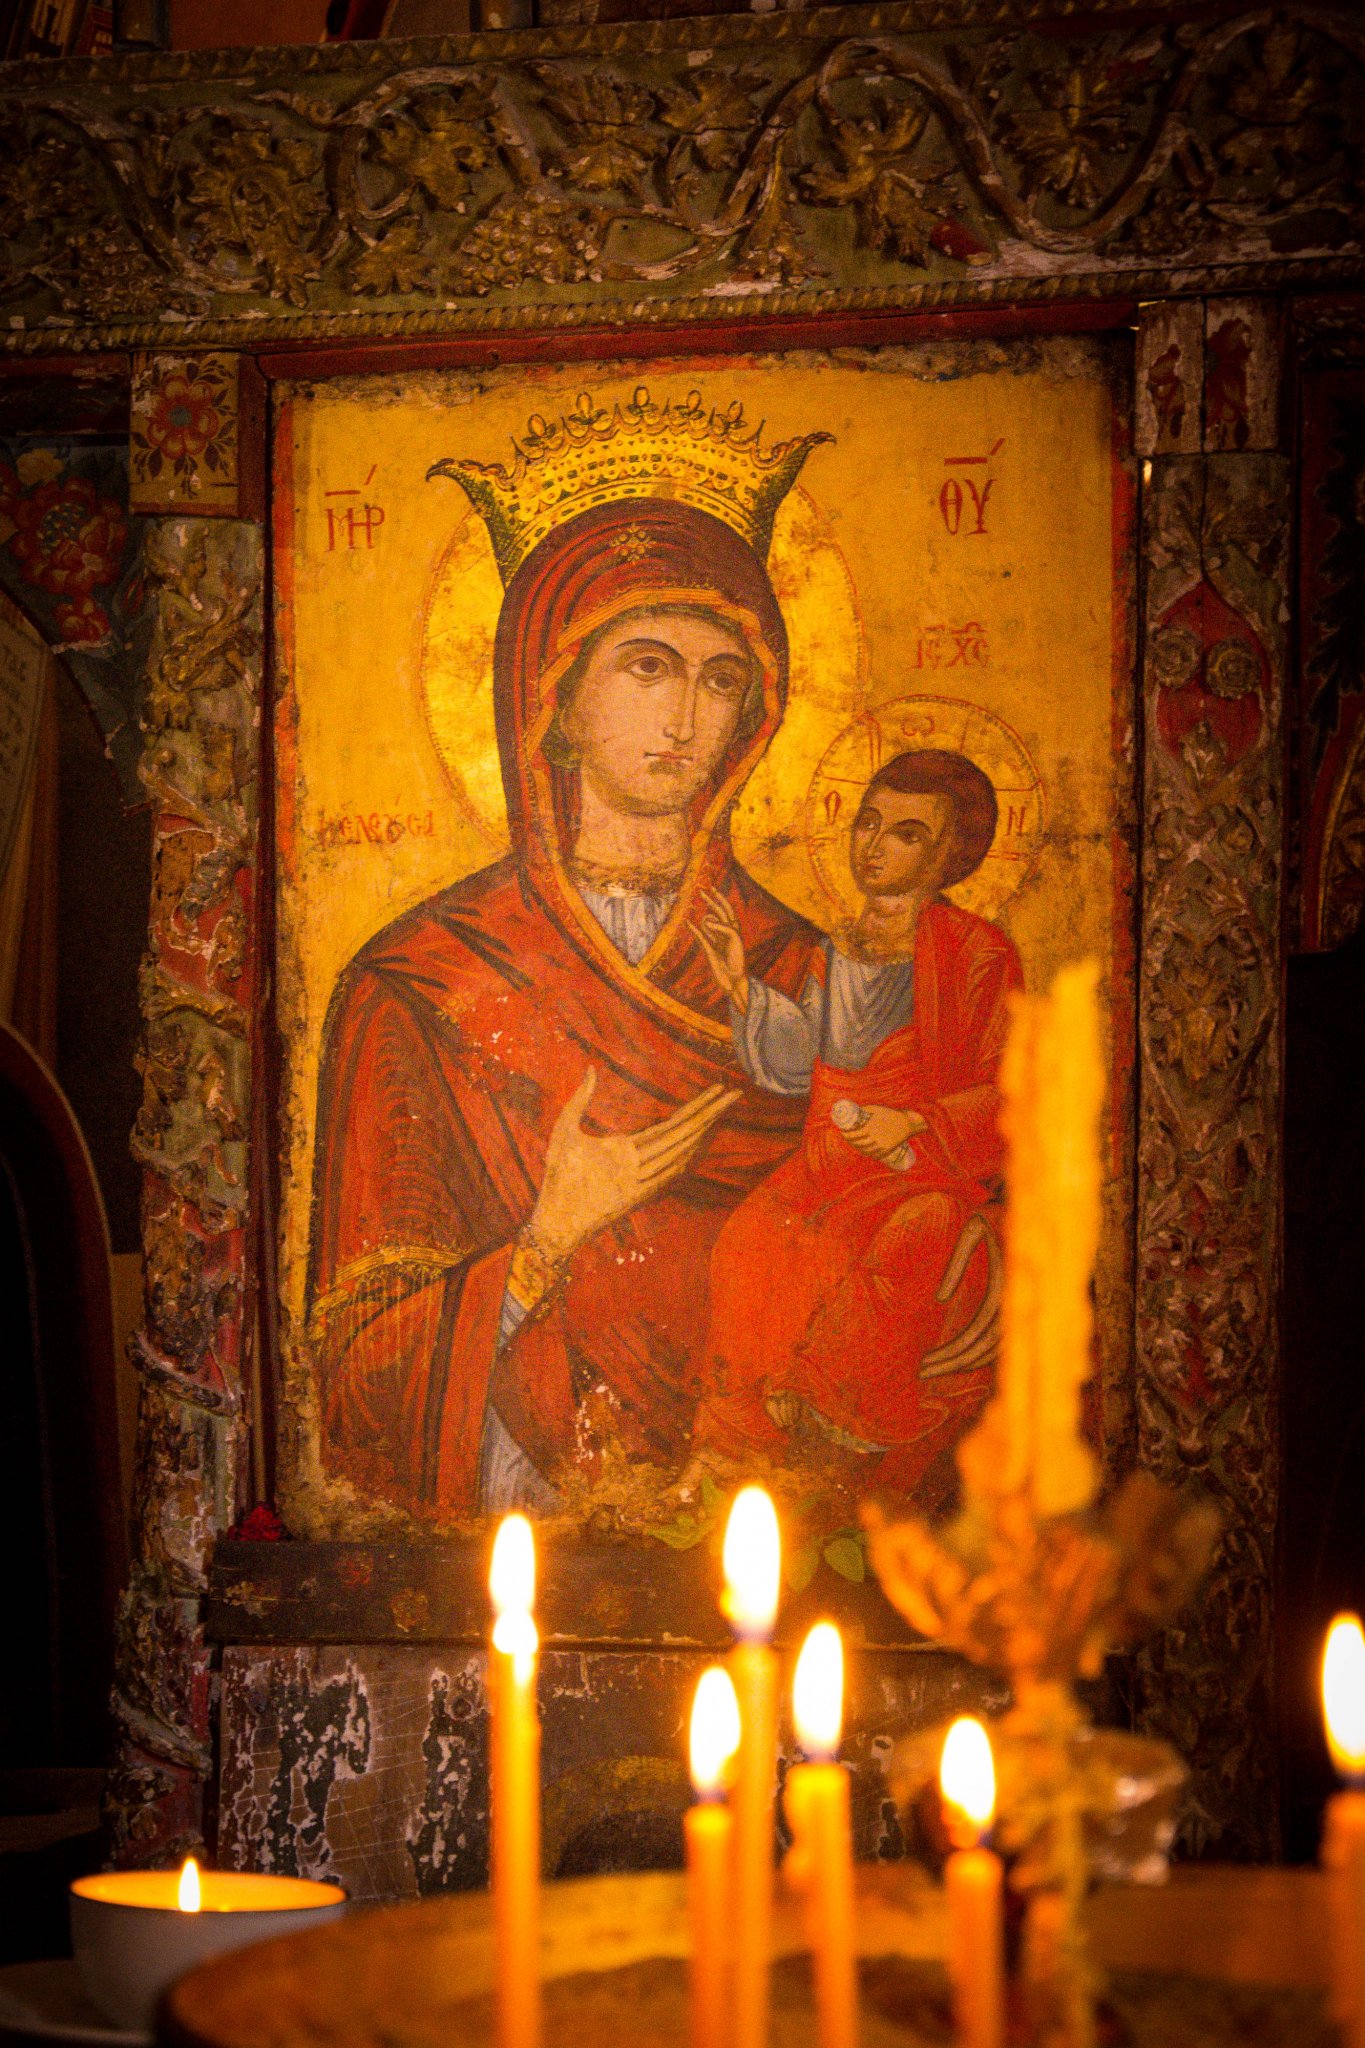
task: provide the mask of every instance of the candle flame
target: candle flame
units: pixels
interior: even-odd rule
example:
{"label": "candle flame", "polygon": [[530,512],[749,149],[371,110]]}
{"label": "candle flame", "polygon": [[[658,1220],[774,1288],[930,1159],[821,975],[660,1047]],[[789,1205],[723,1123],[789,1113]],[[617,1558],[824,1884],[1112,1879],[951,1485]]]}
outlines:
{"label": "candle flame", "polygon": [[186,1913],[197,1913],[201,1911],[202,1894],[199,1868],[195,1858],[188,1857],[180,1872],[177,1901],[179,1910]]}
{"label": "candle flame", "polygon": [[830,1758],[838,1748],[842,1725],[844,1676],[842,1642],[837,1628],[831,1622],[822,1622],[810,1629],[799,1656],[793,1683],[793,1714],[798,1740],[807,1754]]}
{"label": "candle flame", "polygon": [[539,1637],[535,1622],[529,1614],[521,1610],[513,1610],[497,1616],[492,1633],[492,1641],[495,1649],[515,1659],[519,1673],[526,1671],[537,1653]]}
{"label": "candle flame", "polygon": [[504,1517],[496,1533],[490,1568],[490,1593],[496,1617],[492,1635],[493,1648],[513,1658],[517,1678],[524,1681],[529,1679],[538,1646],[538,1633],[531,1612],[535,1590],[535,1547],[531,1525],[524,1515],[517,1513]]}
{"label": "candle flame", "polygon": [[776,1616],[780,1587],[781,1555],[780,1534],[775,1510],[769,1495],[759,1486],[747,1486],[736,1496],[727,1523],[723,1551],[723,1564],[726,1586],[723,1609],[743,1637],[766,1638],[771,1632]]}
{"label": "candle flame", "polygon": [[1353,1614],[1341,1614],[1333,1621],[1327,1635],[1322,1664],[1322,1695],[1328,1742],[1335,1766],[1345,1777],[1358,1778],[1365,1776],[1365,1637],[1359,1617]]}
{"label": "candle flame", "polygon": [[741,1728],[738,1701],[729,1674],[720,1666],[711,1666],[701,1675],[694,1698],[689,1735],[690,1773],[694,1789],[700,1798],[714,1797],[723,1787],[730,1763],[740,1746]]}
{"label": "candle flame", "polygon": [[963,1716],[950,1725],[944,1744],[940,1767],[940,1790],[948,1812],[949,1832],[960,1847],[976,1842],[989,1828],[994,1815],[996,1792],[994,1761],[989,1738],[983,1724],[974,1717]]}
{"label": "candle flame", "polygon": [[517,1513],[504,1518],[497,1531],[492,1554],[489,1583],[491,1599],[496,1615],[501,1618],[515,1612],[529,1615],[535,1597],[535,1548],[531,1525],[524,1515]]}

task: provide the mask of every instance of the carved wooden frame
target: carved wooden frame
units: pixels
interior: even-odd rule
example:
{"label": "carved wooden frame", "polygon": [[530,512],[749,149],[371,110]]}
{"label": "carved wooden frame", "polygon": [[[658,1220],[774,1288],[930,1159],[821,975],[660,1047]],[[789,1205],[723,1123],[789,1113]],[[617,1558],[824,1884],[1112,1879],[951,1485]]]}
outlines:
{"label": "carved wooden frame", "polygon": [[[134,1581],[125,1602],[118,1691],[120,1853],[147,1858],[199,1838],[212,1759],[212,1652],[203,1614],[215,1544],[263,1482],[262,1348],[270,1343],[270,1232],[248,1201],[251,1156],[266,1153],[269,964],[259,941],[270,848],[259,843],[259,738],[267,626],[259,374],[493,360],[508,352],[565,359],[613,352],[651,326],[687,327],[691,346],[797,346],[856,328],[857,338],[1136,325],[1136,442],[1145,467],[1136,551],[1143,582],[1136,1391],[1131,1450],[1165,1477],[1198,1481],[1225,1506],[1229,1535],[1200,1613],[1145,1656],[1136,1708],[1195,1764],[1194,1838],[1231,1853],[1268,1853],[1275,1839],[1269,1699],[1277,1446],[1275,1409],[1284,762],[1292,489],[1280,378],[1295,296],[1358,285],[1365,270],[1363,93],[1330,89],[1365,68],[1365,27],[1344,7],[1232,10],[1154,26],[1135,0],[1037,5],[911,4],[270,54],[128,59],[0,69],[0,117],[8,126],[0,357],[41,374],[56,355],[132,362],[131,510],[144,513],[154,625],[143,685],[141,777],[157,821],[137,1154],[144,1166],[147,1280]],[[285,1580],[233,1546],[217,1582],[217,1610],[265,1627]]]}

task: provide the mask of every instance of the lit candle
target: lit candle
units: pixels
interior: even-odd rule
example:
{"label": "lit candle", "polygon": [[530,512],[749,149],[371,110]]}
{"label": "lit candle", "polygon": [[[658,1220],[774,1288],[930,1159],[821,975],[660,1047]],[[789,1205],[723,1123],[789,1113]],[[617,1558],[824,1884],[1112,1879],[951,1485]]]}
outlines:
{"label": "lit candle", "polygon": [[531,1612],[535,1583],[535,1549],[530,1523],[520,1514],[505,1517],[496,1534],[490,1573],[490,1592],[496,1617],[489,1661],[492,1854],[491,1858],[497,1987],[497,2040],[500,2048],[539,2048],[541,2010],[539,1935],[540,1793],[539,1774],[540,1737],[536,1700],[538,1635]]}
{"label": "lit candle", "polygon": [[688,1883],[692,2048],[726,2048],[730,1979],[732,1819],[722,1797],[729,1769],[741,1739],[739,1709],[732,1681],[725,1670],[716,1665],[704,1672],[696,1690],[690,1728],[690,1773],[697,1800],[684,1817]]}
{"label": "lit candle", "polygon": [[769,1641],[776,1616],[780,1582],[780,1537],[773,1503],[760,1487],[743,1488],[732,1505],[724,1540],[725,1610],[740,1637],[728,1660],[740,1711],[741,1735],[733,1800],[735,1815],[735,1921],[739,1938],[735,1963],[734,2048],[765,2048],[768,2023],[773,1874],[778,1668]]}
{"label": "lit candle", "polygon": [[956,1846],[945,1867],[948,1913],[948,1959],[959,2048],[1002,2048],[1004,2022],[1002,1862],[983,1844],[994,1814],[996,1775],[987,1730],[973,1717],[961,1717],[949,1729],[941,1758],[940,1785],[950,1834]]}
{"label": "lit candle", "polygon": [[855,2048],[858,2029],[849,1776],[835,1759],[841,1733],[843,1697],[843,1655],[840,1634],[831,1623],[820,1623],[810,1631],[799,1657],[794,1680],[793,1713],[798,1741],[810,1760],[788,1772],[784,1801],[794,1840],[786,1869],[805,1897],[808,1937],[813,1957],[820,2048]]}
{"label": "lit candle", "polygon": [[70,1917],[73,1953],[85,1994],[118,2029],[151,2036],[155,2008],[165,1988],[198,1964],[238,1948],[337,1919],[346,1909],[346,1892],[338,1885],[321,1881],[256,1873],[204,1871],[190,1858],[180,1870],[116,1871],[80,1878],[70,1886]]}
{"label": "lit candle", "polygon": [[1332,1951],[1331,2014],[1342,2031],[1344,2048],[1365,2048],[1365,1639],[1358,1616],[1340,1615],[1329,1629],[1323,1657],[1322,1692],[1327,1735],[1333,1761],[1348,1786],[1328,1802],[1321,1857],[1330,1879]]}

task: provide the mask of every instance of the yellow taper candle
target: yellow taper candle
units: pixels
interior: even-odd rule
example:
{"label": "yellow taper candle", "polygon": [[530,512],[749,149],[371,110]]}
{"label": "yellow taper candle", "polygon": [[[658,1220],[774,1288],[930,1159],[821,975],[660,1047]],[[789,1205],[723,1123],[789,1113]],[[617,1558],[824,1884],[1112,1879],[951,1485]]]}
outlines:
{"label": "yellow taper candle", "polygon": [[734,1812],[734,1905],[737,1945],[734,1970],[734,2048],[767,2048],[773,1878],[778,1673],[776,1659],[769,1643],[778,1604],[781,1564],[780,1537],[774,1505],[761,1487],[744,1487],[732,1505],[724,1540],[725,1610],[739,1637],[728,1662],[739,1706],[741,1733],[732,1803]]}
{"label": "yellow taper candle", "polygon": [[983,1844],[995,1811],[995,1773],[989,1739],[981,1722],[964,1716],[953,1723],[945,1741],[940,1770],[940,1787],[951,1837],[957,1845],[945,1868],[948,1915],[948,1966],[952,1985],[956,2036],[960,2048],[1001,2048],[1004,2036],[1004,1986],[1002,1890],[1002,1862]]}
{"label": "yellow taper candle", "polygon": [[1071,1514],[1088,1506],[1097,1490],[1098,1467],[1081,1429],[1081,1389],[1091,1373],[1092,1310],[1090,1288],[1101,1221],[1100,1118],[1106,1087],[1097,995],[1098,967],[1088,960],[1059,972],[1047,998],[1019,999],[1000,1070],[1001,1122],[1008,1153],[1007,1252],[996,1419],[1000,1490],[1027,1492],[1038,1518]]}
{"label": "yellow taper candle", "polygon": [[1321,1857],[1330,1881],[1332,1976],[1330,2010],[1341,2032],[1343,2048],[1365,2048],[1365,1637],[1357,1615],[1340,1615],[1329,1629],[1323,1657],[1322,1692],[1327,1736],[1334,1763],[1348,1785],[1327,1804]]}
{"label": "yellow taper candle", "polygon": [[848,1774],[835,1759],[841,1734],[843,1702],[843,1650],[838,1630],[827,1621],[811,1629],[798,1659],[793,1688],[793,1717],[798,1742],[810,1760],[789,1771],[783,1798],[794,1841],[785,1867],[792,1881],[804,1894],[809,1944],[813,1955],[819,2048],[857,2048],[858,2019],[852,1844]]}
{"label": "yellow taper candle", "polygon": [[524,1516],[515,1513],[499,1524],[490,1569],[490,1590],[495,1616],[489,1663],[492,1851],[491,1862],[497,1983],[497,2048],[539,2048],[541,2021],[539,1936],[540,1792],[540,1741],[536,1691],[538,1636],[532,1613],[535,1584],[535,1552],[531,1526]]}
{"label": "yellow taper candle", "polygon": [[702,1674],[694,1700],[689,1743],[690,1774],[697,1799],[684,1818],[690,1938],[691,2035],[693,2048],[728,2048],[731,1987],[732,1911],[732,1818],[723,1798],[729,1770],[740,1741],[739,1709],[732,1681],[725,1670],[715,1665]]}

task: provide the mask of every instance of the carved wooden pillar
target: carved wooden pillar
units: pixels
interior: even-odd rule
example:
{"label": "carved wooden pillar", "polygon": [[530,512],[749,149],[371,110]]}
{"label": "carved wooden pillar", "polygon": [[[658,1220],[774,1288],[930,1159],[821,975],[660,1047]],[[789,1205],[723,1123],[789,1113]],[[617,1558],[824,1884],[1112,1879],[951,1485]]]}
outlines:
{"label": "carved wooden pillar", "polygon": [[1194,1772],[1187,1841],[1229,1857],[1271,1857],[1277,1844],[1272,1652],[1272,1595],[1279,1467],[1277,1290],[1280,1250],[1281,907],[1288,548],[1292,516],[1291,462],[1278,451],[1279,357],[1274,315],[1254,300],[1154,307],[1139,333],[1137,414],[1143,467],[1145,837],[1143,863],[1137,1279],[1137,1415],[1140,1461],[1166,1481],[1196,1484],[1223,1508],[1226,1533],[1210,1584],[1188,1621],[1164,1635],[1141,1659],[1143,1721],[1178,1746]]}
{"label": "carved wooden pillar", "polygon": [[[122,1608],[114,1703],[120,1738],[109,1803],[116,1857],[137,1862],[172,1860],[201,1841],[212,1758],[211,1671],[201,1612],[213,1542],[241,1509],[252,1359],[247,1306],[256,796],[262,637],[263,537],[259,522],[241,518],[237,358],[141,358],[133,376],[132,510],[151,514],[145,557],[154,621],[144,680],[141,777],[154,811],[152,911],[141,985],[143,1098],[132,1147],[143,1168],[144,1322],[133,1343],[141,1374],[131,1583]],[[187,504],[218,516],[180,516]]]}

